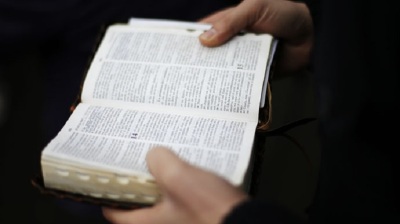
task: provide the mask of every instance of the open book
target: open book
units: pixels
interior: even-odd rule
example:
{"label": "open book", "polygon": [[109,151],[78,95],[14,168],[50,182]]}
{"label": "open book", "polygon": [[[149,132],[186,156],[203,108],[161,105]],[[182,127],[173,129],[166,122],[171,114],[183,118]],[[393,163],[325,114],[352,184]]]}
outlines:
{"label": "open book", "polygon": [[172,149],[183,159],[192,164],[213,172],[237,186],[246,186],[246,176],[251,168],[250,164],[256,128],[259,124],[259,110],[264,106],[269,69],[274,49],[274,38],[268,34],[259,35],[248,33],[239,35],[220,47],[208,48],[201,45],[197,37],[210,25],[202,24],[168,21],[132,19],[129,24],[119,24],[110,26],[106,31],[96,52],[84,80],[81,96],[81,100],[60,132],[44,149],[41,156],[41,165],[45,188],[80,194],[88,197],[134,203],[153,204],[162,198],[156,183],[146,167],[145,156],[150,148],[160,145]]}

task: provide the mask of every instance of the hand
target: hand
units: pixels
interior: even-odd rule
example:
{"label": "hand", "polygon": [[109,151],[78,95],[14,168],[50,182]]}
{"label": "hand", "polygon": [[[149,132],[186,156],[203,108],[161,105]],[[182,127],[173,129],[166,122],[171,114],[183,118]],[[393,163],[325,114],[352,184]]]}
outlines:
{"label": "hand", "polygon": [[199,22],[211,23],[214,27],[200,36],[200,41],[204,46],[212,47],[220,45],[226,42],[241,30],[246,30],[258,33],[268,33],[282,40],[281,50],[279,54],[277,69],[284,73],[296,71],[304,68],[308,65],[313,41],[313,28],[312,19],[309,10],[305,4],[286,0],[244,0],[238,6],[225,9],[208,16]]}
{"label": "hand", "polygon": [[163,223],[168,224],[219,224],[234,206],[247,199],[248,196],[238,189],[219,177],[207,171],[195,167],[185,162],[178,157],[170,150],[163,148],[156,148],[149,151],[146,158],[149,169],[163,193],[163,199],[157,204],[149,208],[127,211],[103,208],[103,214],[107,220],[113,223],[130,224],[128,223],[153,224],[159,224]]}

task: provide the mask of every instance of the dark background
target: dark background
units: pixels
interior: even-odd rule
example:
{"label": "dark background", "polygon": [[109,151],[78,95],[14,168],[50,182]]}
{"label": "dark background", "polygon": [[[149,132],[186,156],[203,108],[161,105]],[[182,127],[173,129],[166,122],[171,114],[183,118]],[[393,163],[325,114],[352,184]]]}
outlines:
{"label": "dark background", "polygon": [[[62,33],[55,32],[51,39],[41,39],[33,30],[42,25],[31,21],[40,20],[40,11],[28,7],[35,17],[23,19],[33,23],[15,22],[23,17],[16,17],[21,11],[16,10],[13,14],[6,10],[10,2],[2,0],[0,4],[0,33],[0,72],[0,170],[1,174],[0,195],[0,223],[36,223],[40,224],[61,223],[106,223],[101,217],[98,208],[90,207],[81,204],[59,200],[40,194],[31,184],[30,180],[39,170],[40,152],[64,122],[69,113],[68,109],[78,92],[78,85],[91,51],[65,50],[70,46],[75,46],[80,35],[70,35],[77,30],[72,28],[64,48],[59,44],[50,44],[55,40],[59,40]],[[294,212],[306,217],[306,211],[312,200],[315,189],[319,158],[319,144],[317,137],[316,122],[294,128],[287,133],[296,139],[306,152],[306,157],[300,148],[283,136],[268,137],[264,146],[265,152],[262,167],[261,180],[255,197],[272,200],[289,208]],[[272,129],[302,118],[315,117],[312,75],[305,72],[291,77],[272,81]],[[135,12],[124,12],[128,15],[137,15],[136,17],[152,17],[194,20],[223,5],[210,5],[201,9],[197,8],[197,13],[173,14],[177,9],[162,12],[161,8],[147,8],[148,14],[144,10],[145,6],[138,7]],[[11,35],[13,28],[19,28],[19,25],[30,31],[24,37],[23,32]],[[105,23],[100,23],[96,26],[86,25],[93,38],[97,36],[93,32]],[[104,15],[109,23],[124,19]],[[54,72],[53,81],[54,85],[49,86],[49,71]],[[64,63],[63,66],[54,66],[56,59]],[[86,48],[95,40],[88,38]],[[189,6],[187,2],[183,7],[196,7],[196,5]],[[67,78],[74,81],[70,85]],[[80,15],[77,10],[74,15]],[[63,55],[58,52],[68,52]],[[75,27],[80,27],[78,22]],[[227,5],[229,1],[222,3]],[[20,9],[15,5],[14,9]]]}

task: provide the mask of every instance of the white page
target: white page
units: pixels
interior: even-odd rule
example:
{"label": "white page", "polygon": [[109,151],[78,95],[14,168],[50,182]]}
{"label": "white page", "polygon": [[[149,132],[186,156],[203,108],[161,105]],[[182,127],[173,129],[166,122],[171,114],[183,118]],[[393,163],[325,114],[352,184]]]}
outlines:
{"label": "white page", "polygon": [[[103,105],[117,105],[119,100],[133,108],[138,108],[151,111],[168,110],[174,110],[178,113],[199,115],[212,112],[213,116],[224,118],[229,117],[234,119],[257,120],[266,68],[265,63],[267,59],[272,37],[267,35],[256,35],[238,36],[223,46],[216,48],[209,48],[202,46],[198,40],[198,36],[202,31],[189,32],[185,30],[178,30],[170,29],[163,31],[157,31],[153,29],[131,27],[127,26],[114,26],[105,36],[86,78],[82,97],[82,101]],[[221,102],[220,106],[210,107],[213,100]],[[131,82],[135,79],[143,80],[146,85],[138,86],[140,82]],[[260,55],[246,55],[246,52],[259,51]],[[201,92],[200,97],[195,98],[193,92]],[[161,87],[159,83],[166,83],[168,88]],[[209,55],[219,58],[217,59],[210,59]],[[200,74],[195,80],[194,74]],[[260,41],[266,38],[270,41]],[[220,90],[215,92],[216,87]],[[138,89],[135,93],[134,87]]]}
{"label": "white page", "polygon": [[[166,28],[172,28],[176,29],[176,28],[192,30],[201,30],[205,31],[212,28],[211,24],[195,22],[191,22],[171,20],[157,19],[137,18],[133,17],[129,19],[128,24],[135,27],[139,27]],[[274,38],[271,44],[271,48],[269,57],[264,81],[262,89],[262,93],[260,103],[260,108],[264,108],[267,95],[267,90],[268,82],[272,64],[275,54],[278,43],[278,40]]]}
{"label": "white page", "polygon": [[59,134],[49,144],[43,151],[43,160],[58,161],[53,158],[61,159],[66,163],[78,165],[85,167],[89,166],[106,171],[134,175],[143,174],[150,177],[145,162],[145,156],[148,150],[157,145],[166,146],[177,152],[180,157],[193,164],[220,175],[235,185],[239,185],[243,180],[249,160],[257,122],[244,122],[171,114],[163,112],[147,112],[117,108],[97,106],[80,103]]}
{"label": "white page", "polygon": [[128,24],[135,27],[141,27],[164,28],[183,29],[204,30],[204,31],[209,29],[212,27],[211,24],[195,22],[190,22],[174,20],[154,19],[141,18],[137,18],[133,17],[129,19]]}

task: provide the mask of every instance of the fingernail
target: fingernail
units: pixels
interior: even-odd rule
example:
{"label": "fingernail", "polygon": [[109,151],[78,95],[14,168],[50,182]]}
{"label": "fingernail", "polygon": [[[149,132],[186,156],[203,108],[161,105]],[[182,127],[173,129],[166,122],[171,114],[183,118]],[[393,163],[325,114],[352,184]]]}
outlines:
{"label": "fingernail", "polygon": [[215,29],[213,28],[212,28],[208,30],[202,34],[201,34],[200,38],[204,40],[208,40],[207,41],[212,39],[215,35],[217,33]]}

